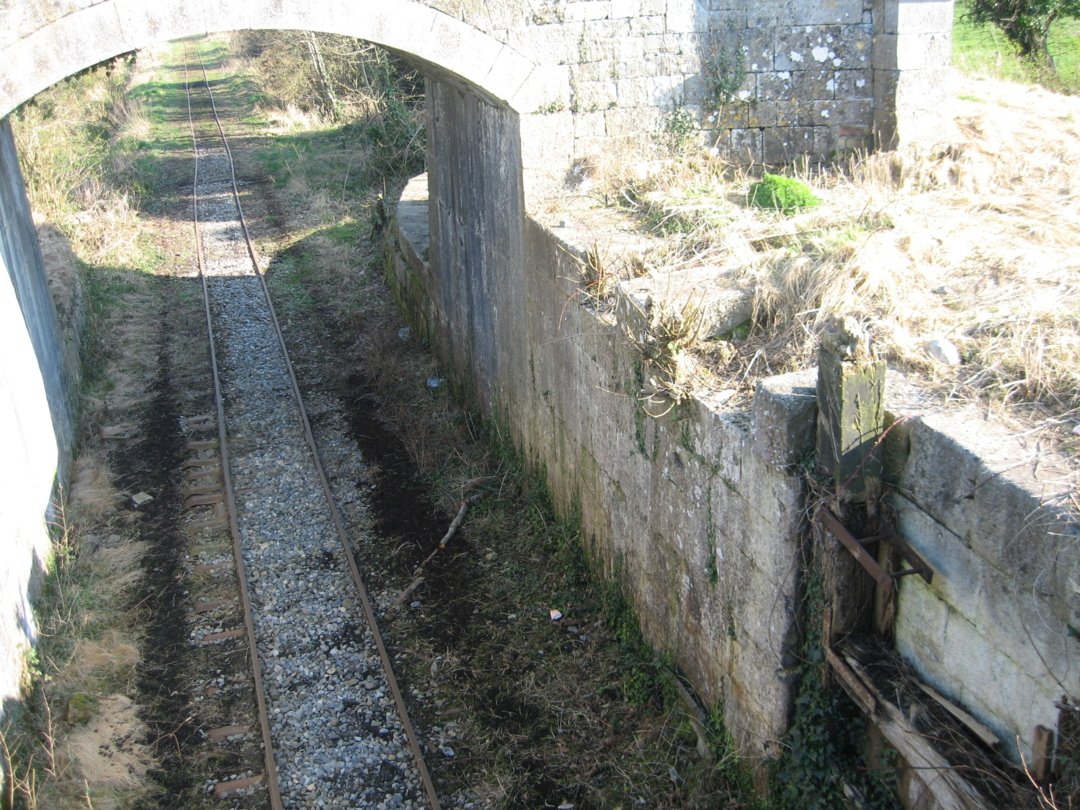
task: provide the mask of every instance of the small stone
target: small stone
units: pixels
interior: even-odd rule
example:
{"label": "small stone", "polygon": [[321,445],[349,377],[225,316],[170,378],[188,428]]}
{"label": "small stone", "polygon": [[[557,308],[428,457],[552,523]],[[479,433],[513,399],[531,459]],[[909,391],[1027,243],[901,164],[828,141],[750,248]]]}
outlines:
{"label": "small stone", "polygon": [[939,362],[949,366],[955,366],[961,364],[961,358],[958,348],[950,341],[944,338],[934,338],[925,343],[925,349],[930,356]]}
{"label": "small stone", "polygon": [[77,692],[69,698],[66,715],[66,720],[70,723],[77,725],[84,725],[90,721],[97,712],[100,702],[97,697],[85,692]]}
{"label": "small stone", "polygon": [[135,508],[138,508],[153,500],[153,496],[145,492],[139,492],[131,497],[131,500]]}

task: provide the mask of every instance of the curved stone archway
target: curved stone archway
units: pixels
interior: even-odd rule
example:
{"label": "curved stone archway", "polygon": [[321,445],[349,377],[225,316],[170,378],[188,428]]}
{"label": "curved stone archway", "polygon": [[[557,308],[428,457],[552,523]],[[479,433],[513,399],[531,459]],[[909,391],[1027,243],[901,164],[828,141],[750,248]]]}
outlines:
{"label": "curved stone archway", "polygon": [[6,45],[3,49],[6,65],[0,81],[0,119],[49,86],[81,70],[128,51],[137,50],[157,42],[216,32],[246,29],[279,29],[310,30],[359,38],[414,58],[425,71],[442,79],[459,82],[488,100],[526,114],[542,103],[541,72],[533,61],[479,28],[412,0],[388,0],[358,9],[356,0],[310,0],[304,3],[279,0],[256,0],[221,4],[204,0],[170,0],[151,4],[134,0],[104,0],[67,14]]}

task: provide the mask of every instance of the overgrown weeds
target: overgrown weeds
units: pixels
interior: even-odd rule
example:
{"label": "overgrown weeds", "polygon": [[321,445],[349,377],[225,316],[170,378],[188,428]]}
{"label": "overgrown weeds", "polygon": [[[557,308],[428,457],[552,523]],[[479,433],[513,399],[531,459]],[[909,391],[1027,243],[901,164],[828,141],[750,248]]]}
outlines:
{"label": "overgrown weeds", "polygon": [[[984,87],[988,102],[957,99],[954,124],[938,145],[870,155],[854,155],[828,166],[796,165],[786,173],[811,187],[822,204],[786,215],[749,206],[755,174],[703,152],[659,153],[651,163],[620,164],[610,156],[598,163],[592,198],[625,211],[668,245],[667,255],[654,254],[650,268],[661,276],[704,265],[727,268],[715,282],[717,290],[747,290],[753,303],[750,320],[722,340],[701,340],[695,354],[714,375],[704,385],[737,389],[749,396],[756,377],[812,365],[819,332],[830,313],[856,313],[869,324],[879,349],[894,368],[917,375],[948,401],[978,401],[1000,413],[1042,423],[1067,447],[1077,443],[1070,430],[1080,416],[1080,288],[1075,283],[1079,227],[1073,190],[1080,182],[1080,109],[1075,100],[1038,89],[995,84]],[[961,363],[949,366],[927,350],[940,339],[955,344]]]}
{"label": "overgrown weeds", "polygon": [[[346,127],[347,137],[340,141],[354,146],[346,147],[345,184],[350,173],[366,172],[355,179],[370,184],[377,179],[418,171],[422,166],[425,146],[422,77],[384,49],[346,37],[311,32],[253,31],[234,34],[237,49],[246,61],[232,63],[257,76],[261,91],[274,107],[263,112],[287,132]],[[358,151],[354,145],[361,141],[365,147],[358,166],[354,165]]]}
{"label": "overgrown weeds", "polygon": [[647,326],[641,335],[630,335],[644,364],[643,406],[650,415],[658,417],[690,398],[698,381],[697,366],[690,352],[697,347],[702,325],[702,315],[698,302],[689,297],[679,306],[660,301],[651,306],[646,318]]}
{"label": "overgrown weeds", "polygon": [[839,686],[828,677],[821,629],[824,609],[821,574],[812,558],[808,563],[803,615],[803,639],[795,675],[797,680],[792,721],[784,740],[781,756],[771,763],[774,800],[779,806],[796,806],[822,810],[845,805],[857,796],[861,807],[897,808],[895,777],[888,764],[866,764],[865,759],[866,720]]}
{"label": "overgrown weeds", "polygon": [[135,252],[137,208],[130,183],[137,140],[149,126],[138,103],[125,95],[130,75],[130,64],[121,58],[114,65],[67,79],[20,108],[14,115],[14,129],[24,177],[36,214],[47,218],[70,240],[79,259],[93,264],[113,263]]}

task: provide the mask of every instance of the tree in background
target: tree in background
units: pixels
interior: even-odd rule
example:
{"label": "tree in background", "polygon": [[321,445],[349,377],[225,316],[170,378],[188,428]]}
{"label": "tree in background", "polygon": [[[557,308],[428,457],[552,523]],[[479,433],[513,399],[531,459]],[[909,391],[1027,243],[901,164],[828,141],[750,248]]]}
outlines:
{"label": "tree in background", "polygon": [[1050,27],[1058,19],[1070,17],[1080,17],[1080,0],[970,0],[970,18],[977,24],[993,24],[1001,30],[1007,39],[1015,45],[1023,57],[1053,70],[1054,64],[1048,45]]}
{"label": "tree in background", "polygon": [[258,69],[261,86],[284,107],[290,105],[336,125],[363,125],[374,152],[370,157],[374,170],[392,173],[421,170],[425,144],[423,78],[414,68],[384,49],[366,42],[342,36],[302,31],[245,31],[234,34],[234,44]]}

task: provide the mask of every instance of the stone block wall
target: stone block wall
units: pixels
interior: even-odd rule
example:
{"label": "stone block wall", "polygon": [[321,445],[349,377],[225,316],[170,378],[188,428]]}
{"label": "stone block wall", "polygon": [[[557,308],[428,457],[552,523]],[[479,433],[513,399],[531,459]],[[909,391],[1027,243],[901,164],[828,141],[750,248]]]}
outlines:
{"label": "stone block wall", "polygon": [[[769,754],[787,727],[802,522],[802,487],[795,466],[814,450],[814,370],[762,381],[749,411],[729,412],[704,398],[693,400],[656,419],[641,406],[642,362],[623,326],[588,305],[580,290],[582,247],[527,217],[515,171],[515,115],[452,88],[432,86],[428,262],[424,259],[421,186],[410,188],[407,217],[399,217],[401,250],[391,275],[401,298],[457,373],[492,414],[506,423],[529,459],[543,468],[558,505],[579,512],[593,562],[622,583],[652,644],[673,656],[703,698],[719,706],[743,753],[753,759]],[[898,652],[931,684],[996,731],[1006,752],[1028,754],[1034,726],[1056,727],[1059,699],[1080,697],[1080,520],[1075,499],[1075,474],[974,414],[915,414],[898,420],[888,435],[888,496],[899,531],[936,572],[930,586],[913,576],[901,579],[895,633]]]}
{"label": "stone block wall", "polygon": [[634,140],[664,138],[665,128],[684,126],[676,111],[687,111],[702,128],[706,143],[736,161],[780,164],[802,156],[827,158],[856,149],[935,137],[949,68],[952,0],[491,0],[392,0],[361,16],[349,0],[236,0],[223,4],[202,0],[165,0],[159,3],[115,0],[12,0],[0,7],[0,61],[16,68],[0,78],[0,110],[8,110],[42,88],[35,81],[54,81],[95,62],[163,38],[248,27],[300,28],[366,37],[413,59],[427,74],[514,109],[519,115],[529,199],[548,197],[575,160],[633,146]]}
{"label": "stone block wall", "polygon": [[52,548],[45,520],[50,516],[54,484],[69,463],[74,437],[74,390],[72,370],[66,363],[59,330],[8,122],[0,122],[0,347],[0,505],[0,649],[0,703],[16,697],[22,674],[22,655],[32,642],[36,633],[30,603]]}
{"label": "stone block wall", "polygon": [[948,102],[948,89],[951,63],[953,0],[874,0],[874,13],[876,21],[872,55],[875,104],[874,125],[879,145],[888,149],[907,142],[934,143],[941,139],[942,127],[941,107]]}
{"label": "stone block wall", "polygon": [[680,107],[693,113],[709,144],[736,160],[782,163],[800,156],[825,157],[933,134],[949,68],[952,0],[550,0],[528,3],[514,0],[478,5],[460,0],[432,0],[432,5],[476,22],[539,64],[549,87],[537,110],[525,110],[526,168],[534,151],[542,163],[557,154],[561,165],[610,148],[611,140],[662,134],[671,113]]}
{"label": "stone block wall", "polygon": [[[538,121],[522,125],[561,134],[562,163],[611,149],[611,142],[648,136],[663,138],[675,109],[691,111],[708,145],[735,160],[778,164],[803,155],[819,157],[873,145],[875,116],[873,47],[875,28],[872,0],[757,2],[746,0],[594,0],[545,4],[543,12],[533,14],[530,25],[509,31],[512,44],[537,60],[553,61],[566,75],[565,89],[556,89]],[[549,152],[553,147],[536,136]]]}
{"label": "stone block wall", "polygon": [[894,465],[892,502],[900,532],[935,570],[931,585],[913,576],[901,580],[896,628],[896,648],[934,686],[962,704],[997,733],[1005,750],[1030,756],[1034,726],[1057,727],[1059,708],[1054,704],[1067,695],[1074,703],[1080,698],[1080,522],[1076,497],[1077,475],[1033,444],[1028,445],[971,411],[929,415],[898,425],[892,440],[899,463]]}
{"label": "stone block wall", "polygon": [[[776,380],[764,387],[755,412],[731,414],[706,401],[693,401],[673,415],[658,419],[646,414],[639,399],[640,360],[619,328],[580,304],[577,294],[578,250],[530,219],[523,228],[524,265],[489,270],[506,282],[487,282],[506,296],[486,303],[496,348],[479,352],[468,338],[439,346],[466,385],[486,396],[491,413],[506,423],[526,457],[544,470],[556,504],[566,514],[579,513],[589,558],[600,572],[617,580],[635,609],[646,637],[657,649],[670,654],[704,700],[723,709],[725,721],[744,755],[755,761],[776,753],[775,742],[787,727],[791,683],[787,674],[797,647],[794,623],[802,509],[802,483],[789,467],[791,437],[806,435],[806,411],[790,406],[813,390],[802,378]],[[471,302],[453,289],[463,268],[452,263],[435,270],[422,259],[423,227],[399,218],[401,249],[393,264],[392,281],[424,332],[439,339],[446,328],[468,333]],[[406,208],[416,207],[417,187],[406,189]]]}
{"label": "stone block wall", "polygon": [[802,480],[788,467],[795,454],[786,447],[791,436],[802,436],[784,402],[806,396],[782,384],[759,397],[763,406],[753,413],[732,414],[709,402],[695,401],[661,419],[647,414],[640,400],[642,361],[620,328],[583,305],[579,290],[581,250],[524,215],[515,115],[447,85],[429,81],[429,262],[424,262],[425,229],[417,216],[423,186],[408,188],[398,219],[404,245],[391,274],[400,297],[460,380],[492,414],[507,425],[528,459],[543,469],[557,505],[579,514],[592,563],[622,584],[649,641],[671,654],[705,700],[720,707],[744,754],[761,759],[786,727],[790,698],[789,668],[795,645],[794,621],[802,512]]}

